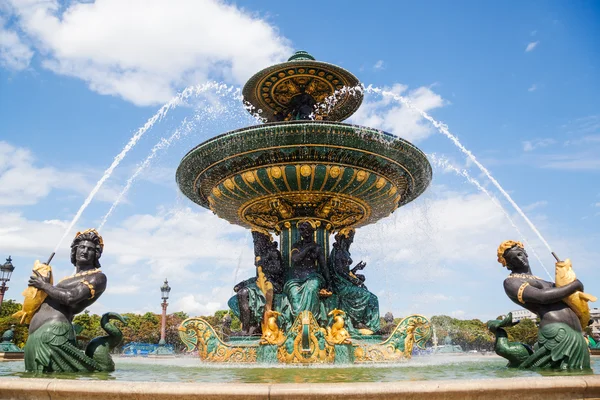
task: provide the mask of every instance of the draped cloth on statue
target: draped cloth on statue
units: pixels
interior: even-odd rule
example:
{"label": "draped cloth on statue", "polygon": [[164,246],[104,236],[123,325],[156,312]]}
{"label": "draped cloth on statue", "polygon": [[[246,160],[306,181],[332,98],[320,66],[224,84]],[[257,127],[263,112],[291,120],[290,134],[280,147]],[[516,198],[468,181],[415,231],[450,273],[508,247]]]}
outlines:
{"label": "draped cloth on statue", "polygon": [[323,278],[320,274],[314,272],[303,278],[289,279],[285,284],[283,290],[288,299],[291,310],[292,317],[296,318],[301,312],[306,310],[311,311],[317,321],[327,321],[327,315],[325,309],[320,300],[319,295],[320,289],[324,286],[325,282]]}
{"label": "draped cloth on statue", "polygon": [[534,348],[534,353],[519,366],[522,368],[529,368],[533,367],[563,369],[581,369],[590,368],[590,355],[586,339],[583,337],[582,333],[575,330],[563,323],[551,323],[540,329],[538,335],[538,342]]}
{"label": "draped cloth on statue", "polygon": [[49,321],[44,324],[33,333],[29,335],[24,351],[25,353],[25,370],[33,372],[78,372],[97,371],[101,370],[100,365],[91,358],[86,356],[84,352],[76,347],[75,333],[72,324],[65,322]]}
{"label": "draped cloth on statue", "polygon": [[[334,291],[338,296],[338,307],[345,312],[350,321],[347,321],[348,329],[350,333],[354,334],[356,330],[356,326],[360,323],[364,324],[367,328],[375,332],[380,331],[380,322],[378,298],[365,287],[358,286],[351,282],[348,276],[338,272],[332,266],[329,271],[332,278]],[[334,247],[330,257],[331,263],[336,262],[336,259],[349,254],[342,254]]]}
{"label": "draped cloth on statue", "polygon": [[[261,324],[263,318],[265,305],[266,305],[266,298],[264,294],[258,286],[256,282],[257,278],[255,277],[244,281],[244,287],[248,290],[249,302],[249,306],[251,314],[251,323]],[[235,315],[240,319],[240,314],[239,303],[237,295],[233,295],[228,301],[228,305]],[[282,294],[274,294],[273,305],[273,309],[277,311],[282,308],[282,301],[284,297]]]}

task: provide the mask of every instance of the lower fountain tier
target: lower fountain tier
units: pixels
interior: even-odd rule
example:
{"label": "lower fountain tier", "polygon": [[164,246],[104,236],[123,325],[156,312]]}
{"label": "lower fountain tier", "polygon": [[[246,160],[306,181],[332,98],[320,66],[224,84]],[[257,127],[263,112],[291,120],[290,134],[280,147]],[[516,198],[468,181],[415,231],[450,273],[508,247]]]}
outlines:
{"label": "lower fountain tier", "polygon": [[387,216],[397,208],[415,199],[426,189],[431,180],[431,167],[425,155],[409,142],[377,130],[343,123],[307,121],[273,123],[250,127],[226,133],[203,143],[192,150],[183,158],[177,171],[177,182],[183,193],[193,201],[232,223],[247,227],[281,232],[285,225],[304,218],[320,220],[331,230],[367,225]]}
{"label": "lower fountain tier", "polygon": [[332,327],[320,327],[310,311],[304,311],[298,316],[290,329],[281,335],[277,342],[267,341],[263,338],[259,340],[250,340],[246,337],[241,340],[224,339],[223,334],[219,334],[210,324],[201,318],[190,318],[182,322],[178,329],[181,340],[186,346],[188,352],[196,352],[203,361],[223,363],[280,363],[293,364],[332,363],[341,364],[406,361],[411,358],[414,347],[424,349],[432,334],[431,322],[425,317],[417,314],[402,319],[385,340],[380,340],[376,337],[353,337],[337,342],[331,334]]}

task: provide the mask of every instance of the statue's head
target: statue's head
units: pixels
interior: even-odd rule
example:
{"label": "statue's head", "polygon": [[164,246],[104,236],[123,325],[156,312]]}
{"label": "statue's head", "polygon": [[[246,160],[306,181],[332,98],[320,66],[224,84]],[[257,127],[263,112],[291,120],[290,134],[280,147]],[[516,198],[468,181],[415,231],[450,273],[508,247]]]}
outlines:
{"label": "statue's head", "polygon": [[340,230],[338,234],[336,234],[335,238],[336,242],[340,243],[345,242],[348,246],[353,243],[355,232],[355,230],[351,228],[342,228],[344,229]]}
{"label": "statue's head", "polygon": [[103,239],[95,229],[89,229],[85,231],[77,233],[71,245],[71,261],[73,265],[91,265],[96,268],[100,268],[99,257],[100,259],[104,246]]}
{"label": "statue's head", "polygon": [[497,249],[498,262],[512,271],[527,271],[529,268],[528,256],[522,243],[517,241],[508,240],[502,243]]}
{"label": "statue's head", "polygon": [[305,222],[301,222],[298,226],[298,229],[301,236],[304,240],[307,240],[312,239],[315,230],[313,227],[308,221],[303,221]]}

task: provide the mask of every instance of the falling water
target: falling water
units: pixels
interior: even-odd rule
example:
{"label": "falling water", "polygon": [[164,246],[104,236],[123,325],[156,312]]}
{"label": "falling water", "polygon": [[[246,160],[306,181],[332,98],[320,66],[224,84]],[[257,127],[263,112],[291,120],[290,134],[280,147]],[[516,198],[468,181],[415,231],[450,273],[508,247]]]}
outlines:
{"label": "falling water", "polygon": [[407,107],[419,113],[424,118],[430,122],[443,134],[448,138],[480,169],[521,216],[544,244],[551,253],[552,251],[551,247],[534,225],[520,208],[485,167],[478,161],[474,155],[461,144],[457,137],[452,134],[446,125],[437,121],[424,111],[413,105],[407,98],[389,91],[386,91],[369,85],[369,86],[363,89],[367,92],[378,93],[385,97],[389,97],[401,103]]}
{"label": "falling water", "polygon": [[436,166],[450,170],[463,177],[470,183],[477,187],[482,192],[487,195],[494,205],[495,205],[499,208],[523,241],[527,247],[533,254],[539,262],[549,277],[553,279],[549,272],[532,246],[527,241],[524,234],[519,229],[509,214],[494,195],[485,188],[475,179],[471,177],[466,170],[457,168],[446,159],[433,154],[427,154],[428,157]]}
{"label": "falling water", "polygon": [[472,153],[461,144],[457,137],[452,134],[446,125],[437,121],[424,111],[413,105],[411,101],[404,97],[395,93],[370,85],[367,87],[361,84],[353,87],[344,87],[336,91],[322,102],[316,106],[316,110],[321,109],[328,113],[336,103],[347,96],[352,96],[364,93],[375,93],[393,99],[418,113],[425,119],[434,125],[437,129],[454,143],[489,179],[527,223],[551,253],[552,253],[551,247],[535,226],[521,209],[491,174],[477,159]]}
{"label": "falling water", "polygon": [[[145,133],[153,127],[156,122],[160,122],[168,113],[172,109],[176,108],[179,105],[186,99],[192,96],[196,96],[209,90],[213,90],[217,93],[225,92],[230,93],[236,98],[241,98],[240,89],[216,82],[209,82],[201,85],[189,86],[175,96],[168,102],[160,108],[158,112],[151,117],[143,126],[138,129],[118,155],[114,158],[112,164],[105,171],[102,177],[96,184],[79,209],[56,246],[53,253],[55,253],[87,207],[106,180],[109,178],[114,170],[120,163],[126,155],[137,143]],[[244,103],[244,107],[250,111],[254,108],[247,103]],[[255,118],[259,118],[255,113]]]}
{"label": "falling water", "polygon": [[127,181],[126,184],[117,197],[106,214],[104,216],[98,228],[98,230],[102,229],[107,220],[122,199],[129,190],[136,179],[151,163],[152,161],[160,151],[169,147],[173,142],[186,135],[196,128],[198,122],[203,120],[215,118],[220,113],[224,111],[222,107],[210,107],[195,114],[191,120],[185,118],[177,129],[167,138],[161,138],[157,144],[151,149],[150,153],[147,157],[138,167],[132,175]]}

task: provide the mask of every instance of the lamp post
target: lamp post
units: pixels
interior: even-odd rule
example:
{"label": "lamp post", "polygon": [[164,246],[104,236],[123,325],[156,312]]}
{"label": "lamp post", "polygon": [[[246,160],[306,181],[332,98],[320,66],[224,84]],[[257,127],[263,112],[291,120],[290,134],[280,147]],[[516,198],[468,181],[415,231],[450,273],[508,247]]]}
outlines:
{"label": "lamp post", "polygon": [[169,287],[167,279],[165,279],[164,283],[161,287],[161,292],[162,304],[162,314],[161,333],[161,337],[159,342],[159,346],[162,346],[166,344],[165,338],[166,328],[166,312],[168,304],[167,301],[169,297],[169,294],[171,290],[171,287]]}
{"label": "lamp post", "polygon": [[8,290],[8,286],[5,284],[10,280],[13,270],[14,272],[14,265],[13,267],[11,256],[9,256],[4,264],[0,268],[0,279],[1,283],[0,288],[0,311],[1,309],[3,300],[5,292]]}

